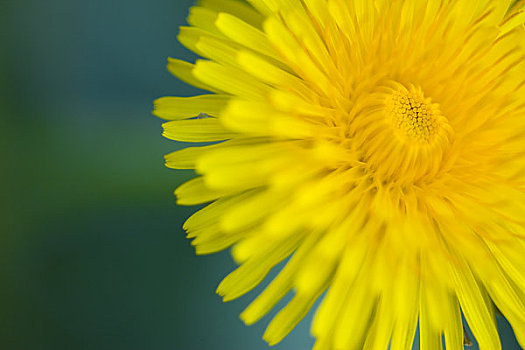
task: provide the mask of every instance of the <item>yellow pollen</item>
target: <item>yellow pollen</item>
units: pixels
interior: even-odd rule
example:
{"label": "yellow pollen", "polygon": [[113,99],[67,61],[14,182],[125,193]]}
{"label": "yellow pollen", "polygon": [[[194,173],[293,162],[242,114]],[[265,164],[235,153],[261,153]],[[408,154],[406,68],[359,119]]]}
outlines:
{"label": "yellow pollen", "polygon": [[403,86],[398,86],[398,89],[394,90],[387,99],[386,106],[387,116],[394,127],[409,139],[418,141],[429,142],[436,133],[438,128],[438,116],[440,116],[439,110],[436,104],[431,104],[430,98],[425,98],[421,90],[411,86],[409,91]]}

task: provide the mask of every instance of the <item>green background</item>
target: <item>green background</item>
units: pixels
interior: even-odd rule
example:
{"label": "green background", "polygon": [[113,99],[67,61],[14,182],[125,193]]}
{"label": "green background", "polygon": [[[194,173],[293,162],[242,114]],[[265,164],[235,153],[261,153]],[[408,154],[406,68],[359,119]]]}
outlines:
{"label": "green background", "polygon": [[[177,172],[163,167],[163,155],[183,146],[161,138],[161,121],[151,115],[152,100],[165,95],[193,95],[199,91],[171,77],[165,68],[167,56],[190,59],[196,58],[176,42],[177,27],[184,24],[190,0],[127,1],[3,0],[0,4],[0,166],[2,183],[0,229],[0,349],[234,349],[268,349],[261,337],[271,315],[253,327],[245,327],[238,318],[240,311],[261,291],[261,287],[238,300],[224,305],[214,291],[218,283],[234,266],[227,252],[198,258],[179,227],[195,208],[175,207],[172,190],[190,176],[190,172]],[[312,312],[276,349],[310,349],[313,343],[308,333]],[[505,322],[501,321],[505,349],[519,349]]]}

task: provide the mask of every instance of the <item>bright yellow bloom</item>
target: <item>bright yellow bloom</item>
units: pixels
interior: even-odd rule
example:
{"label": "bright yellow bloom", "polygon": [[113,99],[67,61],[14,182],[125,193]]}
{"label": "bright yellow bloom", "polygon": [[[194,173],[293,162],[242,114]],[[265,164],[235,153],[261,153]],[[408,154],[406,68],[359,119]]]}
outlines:
{"label": "bright yellow bloom", "polygon": [[164,136],[177,141],[210,143],[205,146],[189,147],[166,156],[168,168],[195,169],[199,176],[176,189],[179,205],[210,204],[187,219],[184,227],[200,255],[232,247],[232,256],[241,266],[222,281],[217,291],[228,302],[255,288],[275,265],[291,256],[283,270],[240,316],[248,325],[258,321],[291,289],[295,296],[270,323],[263,337],[273,345],[288,334],[323,293],[327,291],[310,329],[316,338],[315,349],[388,349],[409,349],[419,323],[421,349],[441,349],[442,334],[448,350],[463,349],[462,311],[482,350],[501,349],[494,313],[495,305],[510,322],[521,345],[525,347],[525,36],[523,2],[511,7],[512,0],[322,0],[203,0],[189,11],[189,27],[181,27],[179,41],[204,58],[193,64],[170,58],[168,68],[177,78],[212,93],[188,98],[167,97],[157,100],[155,114],[171,121],[164,124]]}

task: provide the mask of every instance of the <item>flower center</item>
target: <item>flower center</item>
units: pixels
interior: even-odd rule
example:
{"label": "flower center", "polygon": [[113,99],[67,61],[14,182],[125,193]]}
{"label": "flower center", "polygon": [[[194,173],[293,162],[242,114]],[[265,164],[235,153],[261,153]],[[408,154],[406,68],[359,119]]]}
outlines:
{"label": "flower center", "polygon": [[432,102],[430,98],[424,95],[422,89],[410,84],[406,86],[394,81],[389,81],[367,97],[355,114],[350,116],[350,121],[347,134],[352,143],[352,147],[360,152],[371,173],[377,178],[384,182],[405,185],[420,181],[430,181],[441,169],[454,138],[454,131],[448,120],[441,112],[438,104]]}
{"label": "flower center", "polygon": [[438,104],[432,104],[430,98],[425,98],[421,89],[411,86],[408,90],[402,84],[396,84],[396,88],[385,101],[386,117],[398,132],[399,136],[408,141],[408,140],[425,143],[429,143],[437,132],[439,125],[439,121],[444,118],[441,114]]}

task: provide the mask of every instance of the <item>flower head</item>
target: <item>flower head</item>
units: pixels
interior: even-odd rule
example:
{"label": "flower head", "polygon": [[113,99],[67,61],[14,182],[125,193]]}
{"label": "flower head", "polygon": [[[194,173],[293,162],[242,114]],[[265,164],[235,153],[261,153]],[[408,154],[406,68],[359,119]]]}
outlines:
{"label": "flower head", "polygon": [[409,349],[419,324],[421,349],[441,349],[443,335],[447,349],[463,349],[462,312],[482,349],[501,349],[494,317],[495,306],[509,320],[521,345],[525,346],[525,93],[525,14],[522,3],[512,5],[510,0],[271,0],[202,0],[190,10],[189,27],[180,28],[179,41],[204,58],[193,64],[171,58],[167,68],[177,77],[210,93],[188,98],[166,96],[156,101],[155,115],[171,120],[164,125],[164,137],[179,141],[206,143],[166,155],[166,166],[178,169],[195,169],[199,176],[175,190],[180,205],[210,203],[187,220],[184,227],[200,255],[232,247],[232,256],[241,265],[221,282],[217,291],[227,301],[239,297],[259,284],[273,267],[289,257],[284,268],[240,316],[248,325],[257,321],[291,290],[295,295],[270,323],[263,337],[273,345],[289,333],[322,294],[326,292],[312,325],[317,349],[388,349]]}

